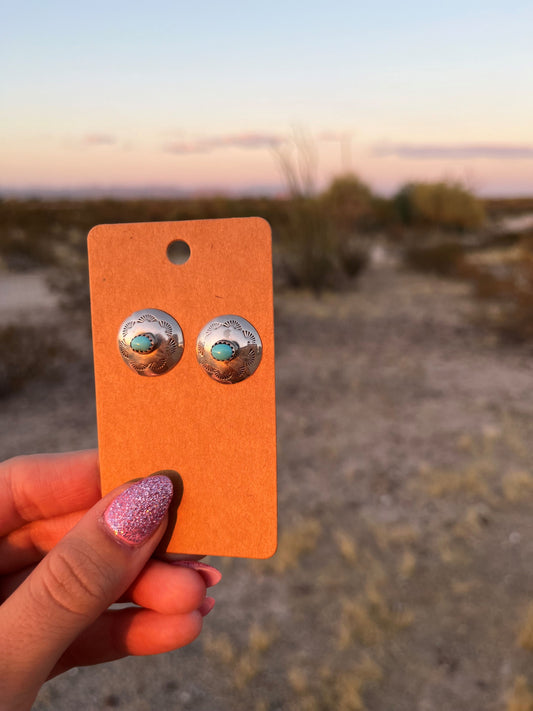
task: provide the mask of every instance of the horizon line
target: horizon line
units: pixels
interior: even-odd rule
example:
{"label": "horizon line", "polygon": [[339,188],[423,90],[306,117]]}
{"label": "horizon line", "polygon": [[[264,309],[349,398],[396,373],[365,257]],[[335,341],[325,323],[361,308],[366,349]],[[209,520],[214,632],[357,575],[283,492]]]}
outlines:
{"label": "horizon line", "polygon": [[[154,198],[182,199],[207,197],[227,197],[232,199],[249,197],[286,198],[290,197],[290,191],[281,183],[261,183],[244,186],[210,185],[188,188],[178,184],[158,184],[148,183],[139,185],[117,184],[103,184],[89,183],[74,185],[0,185],[0,199],[18,198],[31,199],[52,199],[63,198],[67,199],[128,198]],[[391,197],[409,183],[429,183],[448,182],[460,184],[479,198],[524,198],[533,197],[533,187],[507,187],[476,189],[459,181],[443,179],[432,180],[405,180],[393,188],[374,187],[366,183],[372,192],[379,197]],[[320,194],[324,188],[317,187],[316,193]],[[335,177],[343,177],[342,173]]]}

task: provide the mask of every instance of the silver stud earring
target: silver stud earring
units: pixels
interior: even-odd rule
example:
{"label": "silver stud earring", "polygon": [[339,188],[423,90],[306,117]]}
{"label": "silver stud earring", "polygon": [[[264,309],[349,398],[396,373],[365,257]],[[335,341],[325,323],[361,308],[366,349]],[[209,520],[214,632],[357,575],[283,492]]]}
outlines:
{"label": "silver stud earring", "polygon": [[171,370],[179,361],[182,357],[184,345],[183,333],[177,321],[166,312],[156,309],[145,309],[134,313],[124,320],[118,331],[118,344],[121,356],[126,364],[134,371],[140,375],[147,376],[156,376],[164,374]]}
{"label": "silver stud earring", "polygon": [[200,365],[209,376],[220,383],[233,384],[241,381],[253,374],[259,365],[262,355],[262,344],[258,333],[251,323],[241,317],[233,315],[224,315],[211,320],[201,331],[197,340],[197,359]]}

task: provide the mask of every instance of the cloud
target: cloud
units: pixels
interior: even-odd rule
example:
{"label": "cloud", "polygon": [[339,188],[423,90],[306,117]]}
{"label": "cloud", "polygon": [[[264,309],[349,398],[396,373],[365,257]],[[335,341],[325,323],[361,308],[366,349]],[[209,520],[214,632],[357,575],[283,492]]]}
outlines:
{"label": "cloud", "polygon": [[83,136],[81,140],[82,144],[86,146],[99,146],[114,145],[117,143],[117,139],[115,135],[104,133],[96,133],[89,133]]}
{"label": "cloud", "polygon": [[318,139],[322,141],[327,141],[340,142],[350,140],[353,136],[353,131],[324,131],[318,135]]}
{"label": "cloud", "polygon": [[205,137],[189,141],[171,141],[164,145],[163,150],[166,152],[178,155],[182,155],[204,153],[209,153],[219,149],[230,148],[239,148],[251,150],[275,147],[284,141],[283,137],[277,134],[255,133],[244,133],[242,134],[218,135]]}
{"label": "cloud", "polygon": [[372,151],[374,155],[382,157],[392,156],[415,159],[480,159],[513,160],[528,160],[533,159],[533,145],[477,143],[453,144],[418,144],[396,143],[383,143],[375,146]]}

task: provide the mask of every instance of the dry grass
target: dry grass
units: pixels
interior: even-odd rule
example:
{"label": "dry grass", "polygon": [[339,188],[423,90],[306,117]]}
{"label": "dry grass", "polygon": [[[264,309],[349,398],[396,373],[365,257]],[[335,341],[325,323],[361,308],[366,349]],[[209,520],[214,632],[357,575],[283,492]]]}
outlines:
{"label": "dry grass", "polygon": [[342,557],[347,563],[354,564],[358,561],[358,544],[353,535],[350,534],[342,530],[336,530],[334,533],[334,540]]}
{"label": "dry grass", "polygon": [[288,670],[287,675],[287,679],[290,686],[297,696],[303,696],[309,689],[310,684],[309,679],[308,672],[300,666],[291,666]]}
{"label": "dry grass", "polygon": [[492,465],[482,460],[474,460],[461,469],[455,471],[443,469],[422,469],[420,473],[423,486],[430,497],[441,498],[449,496],[466,496],[470,499],[474,498],[491,499],[491,489],[487,480],[487,475],[492,473]]}
{"label": "dry grass", "polygon": [[[457,448],[466,456],[466,462],[454,469],[432,468],[426,464],[420,467],[419,478],[414,485],[415,489],[420,488],[432,498],[461,501],[464,505],[452,530],[457,537],[462,538],[478,533],[491,520],[491,507],[505,504],[516,504],[529,500],[533,495],[533,475],[530,470],[531,463],[530,450],[516,421],[504,412],[499,426],[488,426],[483,429],[481,436],[475,437],[466,433],[457,440]],[[512,468],[506,463],[513,461]]]}
{"label": "dry grass", "polygon": [[506,500],[511,503],[516,503],[522,501],[526,498],[530,498],[533,494],[533,476],[529,471],[523,470],[511,470],[504,475],[502,481],[502,488],[503,494]]}
{"label": "dry grass", "polygon": [[262,627],[256,623],[254,623],[249,630],[249,649],[255,654],[261,654],[267,651],[271,646],[279,634],[272,628],[268,628]]}
{"label": "dry grass", "polygon": [[327,666],[322,667],[318,674],[311,676],[309,672],[299,667],[292,667],[288,670],[287,679],[296,699],[291,708],[312,711],[326,711],[330,709],[335,709],[339,711],[366,711],[367,707],[364,701],[364,691],[383,678],[383,669],[368,655],[363,655],[359,662],[350,665],[338,673]]}
{"label": "dry grass", "polygon": [[278,548],[276,555],[271,559],[260,564],[254,564],[255,569],[262,572],[266,569],[278,574],[286,573],[289,570],[297,568],[301,558],[315,550],[323,527],[317,518],[306,517],[301,519],[291,527],[284,530],[280,536]]}
{"label": "dry grass", "polygon": [[517,642],[520,647],[529,651],[533,651],[533,603],[530,603],[529,605],[522,623]]}
{"label": "dry grass", "polygon": [[229,665],[233,663],[236,656],[236,652],[229,636],[225,633],[221,633],[217,635],[206,631],[203,636],[203,646],[205,654],[209,657],[213,657],[224,664]]}
{"label": "dry grass", "polygon": [[393,547],[409,545],[417,542],[420,537],[420,531],[412,523],[404,522],[386,526],[382,524],[372,523],[370,524],[373,535],[379,547],[382,551],[386,551]]}
{"label": "dry grass", "polygon": [[489,523],[491,515],[491,510],[485,503],[481,502],[466,507],[455,524],[452,529],[453,534],[456,539],[466,539],[472,536],[479,534],[485,526]]}
{"label": "dry grass", "polygon": [[409,550],[404,550],[398,564],[398,572],[401,578],[406,579],[411,578],[416,568],[417,562],[417,558],[413,551]]}
{"label": "dry grass", "polygon": [[414,620],[414,613],[410,610],[400,607],[393,607],[384,594],[375,584],[369,583],[366,587],[364,594],[354,599],[345,597],[341,598],[341,615],[339,624],[338,643],[338,648],[343,651],[353,645],[361,645],[365,647],[374,647],[382,643],[386,637],[394,634],[411,625]]}
{"label": "dry grass", "polygon": [[513,688],[508,698],[505,711],[533,711],[533,693],[526,677],[522,675],[515,677]]}
{"label": "dry grass", "polygon": [[255,623],[249,628],[247,646],[238,650],[228,635],[223,633],[218,635],[206,633],[203,638],[204,651],[207,656],[230,668],[231,680],[234,687],[239,690],[244,689],[249,683],[263,668],[263,657],[275,640],[277,635],[273,628],[265,628]]}

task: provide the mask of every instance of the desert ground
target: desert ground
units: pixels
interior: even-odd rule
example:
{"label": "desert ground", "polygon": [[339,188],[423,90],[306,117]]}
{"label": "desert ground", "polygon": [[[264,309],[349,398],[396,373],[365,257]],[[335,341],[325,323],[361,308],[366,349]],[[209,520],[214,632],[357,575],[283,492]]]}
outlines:
{"label": "desert ground", "polygon": [[[46,684],[35,703],[36,711],[188,709],[198,711],[526,711],[533,708],[533,526],[533,462],[529,446],[533,433],[533,353],[530,345],[505,346],[476,317],[477,306],[467,284],[409,272],[387,262],[371,265],[352,289],[318,298],[303,292],[281,291],[276,298],[279,477],[279,551],[268,561],[209,559],[223,571],[223,580],[214,590],[216,609],[206,618],[202,635],[188,648],[152,658],[132,658],[91,668],[76,669]],[[45,319],[60,329],[72,329],[77,355],[51,376],[30,381],[23,390],[4,399],[0,413],[0,453],[3,458],[25,453],[97,447],[90,341],[77,324],[60,315],[40,273],[0,278],[0,313],[4,321]]]}

